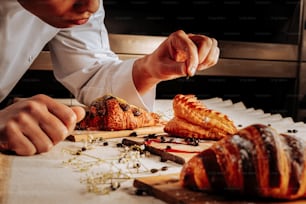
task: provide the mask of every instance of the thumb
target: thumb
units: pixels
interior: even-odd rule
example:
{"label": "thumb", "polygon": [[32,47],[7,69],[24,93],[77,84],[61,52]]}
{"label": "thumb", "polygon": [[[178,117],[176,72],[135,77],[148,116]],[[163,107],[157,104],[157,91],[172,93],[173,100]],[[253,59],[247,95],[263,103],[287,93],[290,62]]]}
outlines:
{"label": "thumb", "polygon": [[74,106],[70,108],[74,111],[74,114],[75,112],[77,118],[77,122],[79,122],[85,117],[86,113],[85,109],[82,107],[78,106]]}

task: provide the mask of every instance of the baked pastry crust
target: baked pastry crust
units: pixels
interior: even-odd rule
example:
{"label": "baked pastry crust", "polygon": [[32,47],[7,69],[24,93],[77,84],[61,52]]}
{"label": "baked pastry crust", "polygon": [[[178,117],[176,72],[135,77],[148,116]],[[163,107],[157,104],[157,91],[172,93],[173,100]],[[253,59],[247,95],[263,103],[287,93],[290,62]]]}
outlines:
{"label": "baked pastry crust", "polygon": [[174,117],[169,121],[165,124],[164,131],[172,135],[184,137],[193,137],[201,139],[209,139],[218,140],[223,138],[228,135],[233,134],[238,131],[233,121],[226,115],[214,110],[207,108],[204,104],[199,101],[195,95],[187,95],[179,94],[174,97],[173,102]]}
{"label": "baked pastry crust", "polygon": [[108,94],[102,97],[98,98],[92,102],[88,109],[87,113],[85,117],[82,121],[77,124],[77,129],[82,130],[121,130],[134,129],[144,127],[154,126],[163,124],[163,123],[159,114],[153,112],[149,112],[141,108],[131,104],[128,104],[124,99]]}
{"label": "baked pastry crust", "polygon": [[186,162],[181,170],[180,179],[181,185],[187,188],[208,192],[223,194],[236,194],[249,196],[292,200],[306,197],[306,150],[305,141],[292,135],[278,134],[276,130],[269,126],[261,124],[253,124],[238,131],[237,133],[218,141],[209,148],[198,154]]}

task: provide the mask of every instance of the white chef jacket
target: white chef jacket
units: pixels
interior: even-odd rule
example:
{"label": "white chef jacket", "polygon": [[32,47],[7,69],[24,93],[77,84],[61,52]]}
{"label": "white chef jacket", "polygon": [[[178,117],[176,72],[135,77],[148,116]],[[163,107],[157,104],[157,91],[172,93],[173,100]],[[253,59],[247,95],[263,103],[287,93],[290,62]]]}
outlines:
{"label": "white chef jacket", "polygon": [[105,14],[102,0],[98,11],[92,15],[86,24],[70,28],[60,29],[50,26],[26,10],[15,0],[2,0],[0,6],[0,43],[1,47],[0,56],[0,101],[6,97],[29,67],[33,61],[47,43],[50,49],[54,72],[55,77],[81,102],[88,105],[94,99],[108,93],[118,96],[126,100],[130,103],[151,110],[153,107],[155,96],[155,87],[144,96],[140,96],[134,85],[132,77],[132,67],[135,59],[131,59],[123,61],[118,58],[110,49],[107,29],[104,24],[104,20]]}

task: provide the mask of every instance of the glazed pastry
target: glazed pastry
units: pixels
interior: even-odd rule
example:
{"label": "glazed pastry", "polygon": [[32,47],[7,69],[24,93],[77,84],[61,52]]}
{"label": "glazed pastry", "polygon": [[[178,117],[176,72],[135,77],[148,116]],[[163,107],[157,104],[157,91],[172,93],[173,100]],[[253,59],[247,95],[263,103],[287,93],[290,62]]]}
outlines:
{"label": "glazed pastry", "polygon": [[164,131],[172,135],[184,137],[192,137],[202,139],[209,139],[218,140],[223,138],[228,135],[234,134],[237,130],[232,120],[226,115],[214,110],[206,108],[204,104],[199,101],[195,95],[187,95],[179,94],[174,97],[173,102],[174,117],[169,121],[167,123],[164,128]]}
{"label": "glazed pastry", "polygon": [[162,121],[160,116],[153,112],[149,112],[141,108],[134,105],[129,104],[124,100],[118,97],[110,95],[103,95],[105,96],[95,99],[92,103],[88,108],[87,114],[83,120],[77,124],[77,129],[82,130],[123,130],[160,125],[162,125]]}
{"label": "glazed pastry", "polygon": [[236,133],[214,143],[211,147],[196,155],[186,162],[181,171],[180,178],[180,182],[183,187],[208,192],[224,194],[235,194],[258,197],[282,199],[291,200],[306,197],[306,150],[304,140],[291,135],[279,134],[272,127],[260,124],[254,124],[240,130]]}

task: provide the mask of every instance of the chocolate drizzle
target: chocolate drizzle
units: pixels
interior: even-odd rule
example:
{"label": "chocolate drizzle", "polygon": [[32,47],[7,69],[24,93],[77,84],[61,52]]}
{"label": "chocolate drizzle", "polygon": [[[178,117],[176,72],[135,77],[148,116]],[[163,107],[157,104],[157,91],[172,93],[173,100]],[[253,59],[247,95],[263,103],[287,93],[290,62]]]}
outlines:
{"label": "chocolate drizzle", "polygon": [[[305,167],[306,157],[305,153],[306,149],[304,139],[298,137],[293,135],[280,134],[270,126],[259,124],[254,124],[239,130],[236,134],[232,135],[217,142],[210,148],[205,150],[198,155],[203,163],[203,167],[206,173],[206,178],[202,181],[201,185],[210,187],[206,190],[210,190],[223,194],[233,195],[236,193],[250,197],[256,196],[264,198],[269,198],[281,200],[291,200],[299,198],[305,198]],[[190,169],[196,168],[195,164]]]}
{"label": "chocolate drizzle", "polygon": [[227,184],[226,186],[225,178],[223,172],[221,169],[217,159],[216,155],[213,150],[209,149],[206,150],[198,155],[201,159],[203,164],[205,168],[213,191],[223,191],[227,189]]}
{"label": "chocolate drizzle", "polygon": [[280,135],[286,145],[285,151],[287,152],[290,164],[291,169],[290,174],[289,186],[288,190],[292,193],[297,193],[299,189],[301,184],[301,180],[300,178],[303,171],[305,158],[303,153],[304,149],[303,143],[297,138],[295,136],[282,134]]}
{"label": "chocolate drizzle", "polygon": [[256,175],[256,168],[255,168],[257,164],[256,155],[256,151],[255,147],[253,143],[247,139],[242,137],[239,135],[233,135],[230,141],[235,145],[236,145],[239,150],[240,156],[240,167],[242,171],[243,174],[244,186],[245,193],[250,195],[255,194],[257,193],[257,189],[258,183]]}
{"label": "chocolate drizzle", "polygon": [[278,157],[278,153],[276,148],[276,142],[271,127],[268,127],[260,125],[255,126],[259,132],[261,136],[264,147],[265,153],[266,153],[269,164],[269,183],[270,187],[278,187],[280,184],[281,180],[281,176],[279,167],[278,162],[279,164]]}

